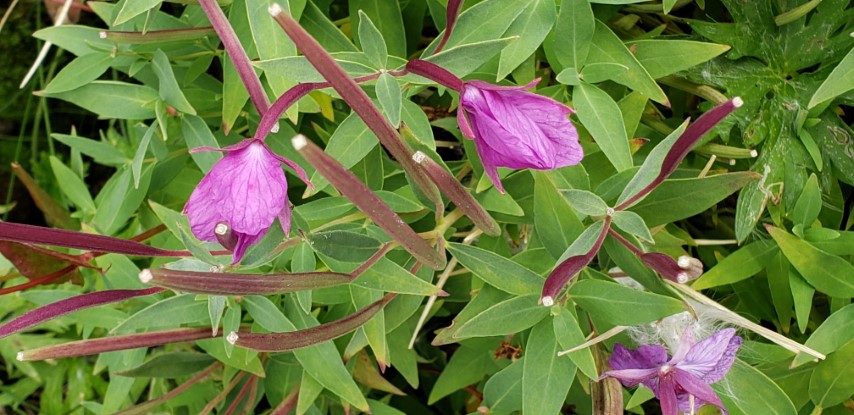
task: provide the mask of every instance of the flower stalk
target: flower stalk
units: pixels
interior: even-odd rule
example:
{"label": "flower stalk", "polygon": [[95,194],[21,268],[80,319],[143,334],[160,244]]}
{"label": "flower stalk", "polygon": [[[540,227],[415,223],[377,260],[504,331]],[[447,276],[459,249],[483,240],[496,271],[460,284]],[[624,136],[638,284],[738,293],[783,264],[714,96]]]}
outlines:
{"label": "flower stalk", "polygon": [[0,240],[7,240],[27,244],[40,244],[100,252],[107,252],[138,256],[168,257],[183,256],[188,256],[188,252],[180,251],[166,250],[153,247],[134,241],[61,229],[48,228],[30,225],[5,222],[0,222]]}
{"label": "flower stalk", "polygon": [[115,336],[77,341],[43,347],[19,352],[16,360],[23,361],[28,361],[75,357],[98,354],[106,352],[131,349],[143,347],[151,347],[174,343],[214,338],[209,327],[202,328],[188,328]]}
{"label": "flower stalk", "polygon": [[0,327],[0,339],[46,321],[57,318],[75,311],[125,300],[132,298],[154,294],[164,290],[157,287],[139,290],[111,290],[94,292],[80,295],[51,303],[26,313],[16,318]]}
{"label": "flower stalk", "polygon": [[603,222],[603,227],[593,245],[585,254],[572,256],[561,263],[549,274],[544,285],[540,301],[544,306],[549,307],[555,304],[555,299],[562,288],[586,266],[591,262],[601,247],[610,229],[612,220],[610,216],[606,216]]}
{"label": "flower stalk", "polygon": [[351,315],[335,321],[306,329],[282,333],[240,333],[232,332],[227,337],[228,341],[237,346],[261,352],[281,352],[290,351],[314,345],[337,338],[357,329],[368,321],[397,295],[394,293],[389,293],[380,300],[373,303]]}

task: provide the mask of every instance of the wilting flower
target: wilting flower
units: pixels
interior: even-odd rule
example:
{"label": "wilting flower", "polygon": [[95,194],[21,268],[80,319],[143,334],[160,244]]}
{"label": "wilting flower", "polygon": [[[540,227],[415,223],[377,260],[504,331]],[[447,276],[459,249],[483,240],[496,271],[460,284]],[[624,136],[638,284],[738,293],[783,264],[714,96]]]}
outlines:
{"label": "wilting flower", "polygon": [[[192,193],[184,209],[188,216],[193,234],[200,240],[212,242],[227,241],[225,248],[232,251],[234,263],[238,263],[249,246],[261,240],[277,217],[286,234],[290,228],[291,213],[287,197],[287,182],[280,163],[284,163],[293,169],[310,186],[303,170],[295,163],[272,152],[262,140],[248,139],[231,146],[220,149],[206,147],[198,148],[192,151],[224,151],[226,155],[216,163]],[[215,234],[215,229],[219,231],[220,238]]]}
{"label": "wilting flower", "polygon": [[737,350],[742,342],[741,337],[735,335],[735,330],[730,328],[719,331],[702,341],[696,344],[690,329],[686,330],[673,357],[668,360],[666,348],[658,344],[641,346],[634,350],[627,349],[620,344],[616,344],[609,362],[613,370],[604,373],[602,377],[612,377],[620,380],[623,385],[629,387],[641,384],[651,389],[660,402],[663,415],[677,415],[679,410],[686,413],[691,413],[692,409],[690,397],[694,397],[694,407],[698,408],[707,403],[717,406],[727,413],[719,398],[709,385],[722,379],[731,367]]}
{"label": "wilting flower", "polygon": [[577,131],[568,118],[574,111],[567,106],[547,97],[524,91],[534,85],[537,81],[525,86],[513,87],[496,86],[482,81],[465,82],[460,93],[461,99],[458,122],[463,134],[474,141],[486,173],[498,189],[503,192],[497,167],[506,167],[515,169],[528,168],[544,170],[578,164],[583,156],[583,150],[579,144]]}

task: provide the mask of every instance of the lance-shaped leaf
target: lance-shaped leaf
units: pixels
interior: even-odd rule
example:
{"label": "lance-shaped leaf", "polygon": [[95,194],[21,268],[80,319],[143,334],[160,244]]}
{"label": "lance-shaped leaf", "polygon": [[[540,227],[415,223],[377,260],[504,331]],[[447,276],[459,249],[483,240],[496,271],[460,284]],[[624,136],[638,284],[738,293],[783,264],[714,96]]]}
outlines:
{"label": "lance-shaped leaf", "polygon": [[41,307],[26,313],[0,327],[0,339],[46,321],[59,317],[72,312],[100,305],[121,301],[136,297],[148,295],[163,291],[163,288],[156,288],[140,289],[142,290],[111,290],[88,293],[58,301]]}
{"label": "lance-shaped leaf", "polygon": [[423,166],[428,175],[433,181],[451,200],[460,209],[470,218],[475,225],[489,235],[500,235],[501,229],[497,223],[486,211],[456,179],[456,178],[425,154],[419,151],[412,157],[416,162]]}
{"label": "lance-shaped leaf", "polygon": [[234,65],[252,100],[253,104],[261,115],[265,114],[270,106],[268,98],[259,79],[254,70],[246,53],[233,29],[230,25],[225,15],[215,0],[199,0],[199,5],[201,6],[221,40],[230,60]]}
{"label": "lance-shaped leaf", "polygon": [[743,100],[739,97],[734,97],[704,114],[688,127],[682,135],[675,141],[673,146],[664,157],[660,171],[652,182],[615,208],[617,210],[623,210],[631,206],[645,196],[659,185],[675,171],[677,167],[686,156],[699,139],[714,127],[724,118],[736,109],[743,105]]}
{"label": "lance-shaped leaf", "polygon": [[281,352],[290,351],[314,345],[340,337],[356,329],[364,324],[380,311],[384,306],[394,298],[396,294],[390,292],[380,300],[375,302],[351,315],[335,321],[306,329],[283,333],[240,333],[232,332],[227,337],[228,341],[238,346],[256,351],[275,352]]}
{"label": "lance-shaped leaf", "polygon": [[611,222],[611,217],[607,216],[604,220],[599,234],[592,247],[585,254],[571,256],[562,262],[549,274],[544,285],[540,301],[544,306],[549,307],[553,305],[558,294],[568,281],[576,275],[588,264],[589,264],[598,252],[610,228]]}
{"label": "lance-shaped leaf", "polygon": [[5,222],[0,222],[0,240],[6,240],[28,244],[39,244],[102,252],[106,252],[140,256],[188,256],[187,252],[160,249],[129,240],[60,229],[55,229],[30,225]]}
{"label": "lance-shaped leaf", "polygon": [[196,40],[217,35],[213,27],[198,27],[177,29],[157,30],[152,30],[145,32],[119,31],[103,31],[99,33],[100,38],[110,40],[119,43],[144,44]]}
{"label": "lance-shaped leaf", "polygon": [[143,347],[151,347],[174,343],[214,338],[209,327],[187,328],[126,335],[76,341],[33,349],[19,352],[16,358],[20,361],[29,361],[84,356],[113,351],[133,349]]}
{"label": "lance-shaped leaf", "polygon": [[377,107],[373,103],[370,98],[323,47],[288,14],[284,12],[278,4],[273,4],[270,8],[270,13],[302,52],[305,57],[330,84],[346,103],[362,118],[365,123],[374,133],[382,144],[401,165],[410,176],[417,187],[424,195],[435,204],[437,211],[441,211],[443,204],[437,188],[417,166],[411,158],[413,152],[401,138],[398,133]]}
{"label": "lance-shaped leaf", "polygon": [[301,153],[306,160],[358,208],[397,241],[418,260],[430,267],[437,270],[444,268],[446,264],[446,258],[435,250],[417,234],[386,204],[352,173],[344,168],[341,164],[303,136],[298,134],[292,141],[295,149]]}
{"label": "lance-shaped leaf", "polygon": [[11,163],[11,167],[12,171],[25,187],[29,193],[39,210],[43,212],[49,224],[69,229],[80,227],[76,219],[71,218],[70,213],[57,203],[18,163]]}
{"label": "lance-shaped leaf", "polygon": [[315,272],[280,274],[239,274],[215,272],[201,272],[161,269],[146,269],[139,273],[140,280],[144,283],[190,293],[221,295],[269,295],[336,286],[349,283],[355,278],[348,274],[331,272]]}

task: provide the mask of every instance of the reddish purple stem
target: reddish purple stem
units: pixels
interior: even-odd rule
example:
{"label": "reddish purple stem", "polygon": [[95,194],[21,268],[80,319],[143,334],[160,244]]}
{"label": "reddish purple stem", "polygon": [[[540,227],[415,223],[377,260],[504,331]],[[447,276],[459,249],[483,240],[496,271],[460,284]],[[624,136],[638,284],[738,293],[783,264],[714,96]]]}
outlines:
{"label": "reddish purple stem", "polygon": [[434,54],[441,52],[451,35],[464,0],[449,0],[446,9],[446,27],[442,38],[433,53]]}
{"label": "reddish purple stem", "polygon": [[222,42],[225,49],[229,57],[236,69],[248,92],[253,103],[260,115],[264,115],[268,111],[270,104],[268,98],[260,81],[255,72],[246,53],[233,29],[230,25],[225,15],[215,0],[197,0],[207,16]]}
{"label": "reddish purple stem", "polygon": [[418,59],[413,59],[407,63],[406,68],[409,72],[418,75],[436,82],[446,87],[455,91],[461,91],[465,83],[461,79],[445,69],[433,63]]}
{"label": "reddish purple stem", "polygon": [[544,285],[541,297],[541,302],[546,306],[551,306],[554,302],[559,292],[567,283],[572,278],[591,262],[600,249],[610,228],[611,222],[611,217],[605,217],[602,230],[591,248],[587,253],[570,257],[557,266],[549,275]]}
{"label": "reddish purple stem", "polygon": [[6,222],[0,222],[0,239],[29,244],[40,244],[100,252],[107,252],[139,256],[188,256],[186,252],[180,251],[164,250],[139,243],[134,241],[73,231]]}
{"label": "reddish purple stem", "polygon": [[163,291],[163,288],[155,287],[146,289],[134,290],[114,290],[102,291],[84,294],[58,301],[35,309],[20,316],[0,327],[0,339],[41,323],[76,311],[100,305],[121,301],[132,298],[149,295]]}

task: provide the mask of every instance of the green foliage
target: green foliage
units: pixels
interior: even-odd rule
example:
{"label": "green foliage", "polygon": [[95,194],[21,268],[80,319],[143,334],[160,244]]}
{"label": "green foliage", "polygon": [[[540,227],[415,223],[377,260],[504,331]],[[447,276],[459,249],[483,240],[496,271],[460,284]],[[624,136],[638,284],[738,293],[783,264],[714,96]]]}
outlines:
{"label": "green foliage", "polygon": [[[606,369],[614,341],[627,345],[656,340],[669,316],[699,317],[700,324],[731,324],[736,315],[768,331],[759,333],[739,322],[745,342],[731,371],[714,388],[731,414],[837,414],[852,406],[854,343],[854,257],[852,108],[854,97],[854,8],[848,0],[798,1],[468,0],[444,48],[434,54],[447,27],[446,0],[294,0],[278,2],[326,49],[350,77],[372,77],[360,85],[407,145],[428,155],[500,224],[500,236],[485,236],[460,210],[458,200],[436,207],[399,160],[378,143],[377,134],[332,88],[315,88],[289,107],[265,142],[275,152],[305,168],[313,189],[286,167],[293,217],[289,233],[276,224],[236,265],[218,243],[197,241],[182,210],[196,185],[224,155],[217,151],[190,151],[199,147],[222,148],[255,136],[265,114],[255,108],[233,62],[198,2],[122,1],[89,3],[78,24],[41,28],[40,6],[15,17],[36,38],[56,47],[36,73],[25,110],[6,105],[3,114],[27,114],[18,128],[15,146],[2,148],[3,165],[16,160],[19,193],[8,193],[0,209],[11,221],[48,224],[126,240],[139,235],[154,247],[185,251],[183,258],[143,258],[0,241],[3,325],[30,310],[90,292],[149,287],[137,277],[143,269],[262,274],[333,272],[353,275],[350,284],[269,296],[224,296],[166,291],[64,315],[0,341],[0,355],[6,363],[0,394],[0,412],[60,414],[230,411],[269,414],[291,404],[298,414],[346,413],[553,414],[587,410],[605,400],[593,383]],[[403,70],[408,60],[420,57],[466,80],[482,80],[507,86],[534,83],[531,91],[570,105],[585,155],[581,164],[548,171],[500,169],[506,193],[493,189],[474,146],[456,127],[460,93]],[[296,85],[327,81],[267,12],[273,1],[237,0],[219,2],[271,103]],[[327,180],[290,143],[294,135],[303,134],[366,185],[398,218],[448,258],[449,268],[435,271],[420,264]],[[19,361],[17,352],[78,341],[186,328],[204,328],[205,338],[48,361]],[[228,337],[233,332],[262,334],[324,329],[383,299],[387,292],[398,294],[355,332],[287,353],[255,352]],[[653,182],[691,119],[737,95],[745,104],[700,141],[670,177],[625,210],[613,210]],[[699,258],[708,270],[689,285],[723,307],[712,313],[655,274],[626,243],[642,251]],[[543,284],[558,265],[592,251],[589,261],[548,308],[541,303]],[[639,388],[618,407],[634,413],[658,413],[651,391]],[[773,344],[785,337],[827,356],[822,360]],[[3,28],[3,40],[18,53],[18,23]],[[30,60],[5,57],[5,69],[22,76]],[[77,271],[42,280],[70,264]]]}

